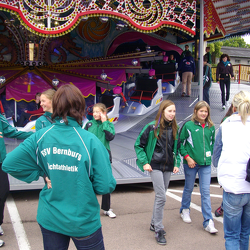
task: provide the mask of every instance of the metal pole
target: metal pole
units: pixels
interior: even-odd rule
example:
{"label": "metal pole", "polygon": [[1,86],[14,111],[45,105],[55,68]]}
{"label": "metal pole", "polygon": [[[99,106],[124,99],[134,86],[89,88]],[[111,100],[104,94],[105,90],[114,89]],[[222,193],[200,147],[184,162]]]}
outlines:
{"label": "metal pole", "polygon": [[49,16],[47,18],[47,28],[51,28],[51,19],[50,15],[51,13],[50,9],[51,5],[51,0],[48,0],[48,7],[49,9],[48,14]]}
{"label": "metal pole", "polygon": [[199,51],[199,84],[200,82],[199,89],[199,101],[203,100],[203,62],[204,44],[204,4],[203,0],[200,0],[200,34]]}

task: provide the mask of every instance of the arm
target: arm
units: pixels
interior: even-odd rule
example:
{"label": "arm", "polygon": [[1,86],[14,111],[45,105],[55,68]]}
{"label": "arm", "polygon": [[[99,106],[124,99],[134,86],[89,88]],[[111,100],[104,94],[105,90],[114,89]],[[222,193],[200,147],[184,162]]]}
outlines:
{"label": "arm", "polygon": [[[150,126],[148,125],[146,125],[142,130],[137,138],[135,143],[134,146],[135,151],[137,156],[138,162],[143,166],[147,165],[146,166],[146,168],[150,170],[149,166],[149,162],[145,149],[146,146],[148,141],[148,138],[150,130]],[[142,171],[146,170],[145,169],[139,166]]]}
{"label": "arm", "polygon": [[36,121],[35,126],[36,131],[38,131],[43,128],[42,123],[40,118],[39,117]]}
{"label": "arm", "polygon": [[219,62],[216,69],[216,80],[218,83],[219,79]]}
{"label": "arm", "polygon": [[2,127],[3,131],[2,132],[4,136],[10,138],[25,139],[31,135],[33,134],[33,132],[29,132],[19,131],[15,128],[11,126],[8,122],[6,118],[1,115],[0,116],[0,120],[2,123]]}
{"label": "arm", "polygon": [[100,195],[111,193],[113,192],[116,186],[116,181],[114,177],[113,178],[112,170],[107,150],[98,138],[97,139],[96,137],[91,139],[91,144],[94,146],[92,152],[91,151],[92,169],[90,179],[92,182],[93,188],[96,194],[102,194]]}
{"label": "arm", "polygon": [[40,108],[38,110],[30,111],[27,110],[26,112],[33,115],[35,114],[39,114],[44,113],[43,109],[40,105]]}
{"label": "arm", "polygon": [[3,162],[2,166],[2,170],[16,178],[22,181],[29,183],[33,181],[38,180],[38,178],[44,174],[42,170],[37,164],[36,159],[37,161],[36,154],[36,145],[35,134],[34,134],[26,140],[17,147],[14,150],[7,154],[7,156]]}
{"label": "arm", "polygon": [[212,162],[214,166],[215,167],[217,168],[218,167],[218,163],[222,150],[223,143],[222,142],[222,127],[220,126],[218,133],[217,133],[214,145],[213,151]]}
{"label": "arm", "polygon": [[108,121],[106,121],[102,123],[103,125],[103,130],[105,134],[105,139],[108,141],[112,141],[114,139],[115,135],[115,129],[113,124],[107,120]]}
{"label": "arm", "polygon": [[232,65],[231,63],[230,70],[230,74],[232,78],[234,78],[234,74]]}

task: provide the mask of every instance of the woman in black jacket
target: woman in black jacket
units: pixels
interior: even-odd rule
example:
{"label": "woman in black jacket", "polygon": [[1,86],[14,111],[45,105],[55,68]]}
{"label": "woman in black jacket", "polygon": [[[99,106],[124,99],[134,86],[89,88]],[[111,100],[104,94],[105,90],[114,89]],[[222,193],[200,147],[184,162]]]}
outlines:
{"label": "woman in black jacket", "polygon": [[[224,110],[229,104],[228,102],[230,94],[230,74],[233,80],[234,78],[234,76],[232,64],[230,62],[230,57],[226,54],[222,54],[220,58],[220,61],[217,66],[216,75],[216,79],[219,84],[220,84],[222,103],[222,109]],[[226,87],[226,99],[225,96],[225,85]]]}

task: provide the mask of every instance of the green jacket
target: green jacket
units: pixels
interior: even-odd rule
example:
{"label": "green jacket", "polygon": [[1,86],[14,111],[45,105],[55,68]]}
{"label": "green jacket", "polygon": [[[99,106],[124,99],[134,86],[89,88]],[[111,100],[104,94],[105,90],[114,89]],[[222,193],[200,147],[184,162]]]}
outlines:
{"label": "green jacket", "polygon": [[[153,122],[148,123],[142,130],[137,138],[134,146],[137,157],[137,158],[136,162],[139,168],[144,172],[143,166],[146,164],[150,164],[154,151],[157,141],[157,139],[154,134],[154,129],[155,121],[151,121]],[[180,167],[180,157],[178,153],[177,147],[178,139],[178,134],[177,132],[176,138],[174,142],[174,162],[175,167]],[[159,135],[159,133],[160,129],[158,127],[157,131],[157,135]],[[144,142],[142,143],[146,145],[145,146],[140,143],[145,140],[145,144]]]}
{"label": "green jacket", "polygon": [[[11,126],[8,122],[8,121],[4,116],[0,114],[0,132],[2,132],[1,136],[10,138],[25,139],[31,135],[34,133],[32,132],[27,132],[19,131],[15,128]],[[5,143],[3,138],[0,138],[0,163],[2,163],[6,156],[6,150]]]}
{"label": "green jacket", "polygon": [[110,160],[112,163],[112,159],[110,147],[110,141],[114,139],[115,135],[115,129],[113,123],[112,123],[109,121],[108,120],[102,123],[102,121],[94,119],[88,122],[87,122],[84,129],[92,133],[101,141],[108,151],[110,156]]}
{"label": "green jacket", "polygon": [[101,227],[100,216],[100,207],[95,194],[105,194],[112,193],[116,185],[116,181],[113,176],[108,154],[106,149],[98,139],[92,134],[86,131],[71,117],[67,117],[68,121],[68,126],[62,119],[56,119],[54,124],[35,133],[14,150],[8,154],[2,166],[3,170],[18,179],[29,183],[37,179],[44,173],[48,176],[52,184],[52,189],[48,189],[46,184],[40,193],[37,215],[37,220],[40,225],[48,230],[75,237],[84,237],[93,233]]}
{"label": "green jacket", "polygon": [[43,128],[46,127],[50,126],[53,123],[48,119],[52,119],[51,118],[52,113],[48,112],[46,112],[36,120],[35,127],[36,131],[38,131]]}
{"label": "green jacket", "polygon": [[[211,161],[214,144],[215,138],[215,127],[213,126],[209,128],[207,124],[206,124],[204,128],[203,128],[199,122],[187,121],[183,126],[180,133],[180,152],[183,157],[187,155],[189,155],[197,164],[202,166],[205,165],[211,165]],[[187,164],[187,162],[184,158],[182,163]]]}

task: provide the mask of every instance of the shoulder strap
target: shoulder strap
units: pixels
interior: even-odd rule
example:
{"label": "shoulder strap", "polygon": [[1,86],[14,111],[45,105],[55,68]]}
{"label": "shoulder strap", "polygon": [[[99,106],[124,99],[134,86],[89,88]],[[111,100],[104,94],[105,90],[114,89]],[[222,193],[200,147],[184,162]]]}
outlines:
{"label": "shoulder strap", "polygon": [[55,122],[49,117],[50,116],[44,115],[51,124]]}

